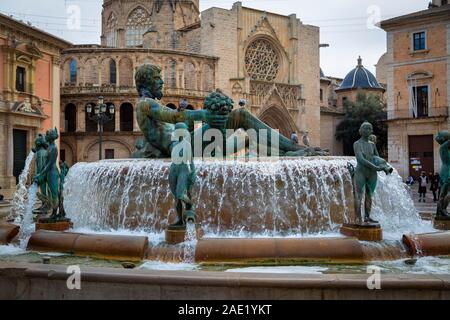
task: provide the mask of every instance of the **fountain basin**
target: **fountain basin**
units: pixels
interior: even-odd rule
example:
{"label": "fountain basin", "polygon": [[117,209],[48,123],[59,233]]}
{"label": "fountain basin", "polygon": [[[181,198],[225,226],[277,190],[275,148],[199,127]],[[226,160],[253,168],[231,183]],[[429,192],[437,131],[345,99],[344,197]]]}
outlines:
{"label": "fountain basin", "polygon": [[7,244],[11,242],[18,234],[20,229],[20,227],[16,225],[7,223],[0,223],[0,244]]}
{"label": "fountain basin", "polygon": [[407,247],[411,255],[418,256],[441,256],[450,255],[450,232],[444,232],[440,233],[433,233],[414,235],[409,234],[403,236],[403,242]]}
{"label": "fountain basin", "polygon": [[104,259],[109,259],[125,261],[141,261],[145,258],[148,247],[148,237],[128,236],[102,235],[56,232],[40,230],[34,233],[29,240],[27,250],[64,253],[72,253],[81,256],[89,256]]}
{"label": "fountain basin", "polygon": [[205,239],[199,241],[196,248],[195,261],[204,264],[232,263],[241,264],[265,264],[269,263],[282,264],[305,262],[338,263],[361,263],[364,259],[363,251],[359,241],[355,238],[328,238],[306,239],[291,239],[267,238],[265,239]]}
{"label": "fountain basin", "polygon": [[[93,300],[103,299],[120,300],[138,300],[142,299],[157,300],[199,300],[275,300],[279,299],[332,300],[342,299],[373,300],[398,300],[413,299],[446,300],[450,299],[450,275],[384,274],[382,278],[382,290],[368,290],[367,285],[368,274],[269,274],[173,271],[123,270],[118,269],[82,267],[82,291],[84,299]],[[79,290],[68,290],[67,285],[67,267],[56,265],[32,265],[0,263],[0,299],[39,299],[64,300],[81,298]]]}

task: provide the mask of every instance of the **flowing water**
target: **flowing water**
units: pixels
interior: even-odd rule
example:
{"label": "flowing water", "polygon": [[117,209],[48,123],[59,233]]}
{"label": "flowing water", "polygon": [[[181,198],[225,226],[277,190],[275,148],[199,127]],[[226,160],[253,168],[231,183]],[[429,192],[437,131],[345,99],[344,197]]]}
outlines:
{"label": "flowing water", "polygon": [[37,196],[38,186],[35,182],[30,187],[28,191],[27,203],[25,209],[24,217],[23,217],[19,235],[20,247],[24,249],[26,248],[29,239],[31,235],[35,230],[34,225],[33,208],[36,201]]}
{"label": "flowing water", "polygon": [[[347,162],[355,163],[354,158],[329,158],[283,159],[275,162],[215,161],[196,162],[198,180],[193,191],[198,216],[197,221],[201,222],[206,233],[205,238],[218,237],[248,237],[253,238],[276,237],[323,237],[338,236],[339,226],[344,222],[351,222],[354,218],[353,198],[351,177],[347,169]],[[157,160],[124,160],[93,163],[79,163],[70,170],[65,183],[65,207],[68,215],[78,228],[74,232],[148,236],[151,245],[156,247],[164,241],[164,229],[175,216],[172,197],[167,183],[170,162]],[[437,257],[423,258],[412,261],[400,240],[404,233],[423,233],[433,231],[431,223],[422,221],[400,176],[395,172],[390,177],[380,173],[372,214],[382,224],[385,241],[378,243],[363,243],[363,252],[366,260],[381,268],[383,273],[409,273],[450,274],[450,259]],[[195,264],[196,236],[196,226],[189,223],[185,243],[176,247],[174,260],[183,263],[169,263],[157,261],[146,261],[138,268],[153,270],[191,270],[278,273],[366,273],[368,264],[344,265],[339,264],[276,266],[241,268],[223,265],[217,266],[203,266]],[[42,263],[42,254],[24,251],[33,227],[32,211],[38,186],[33,185],[27,191],[26,182],[34,154],[30,154],[20,180],[14,204],[16,221],[20,222],[22,228],[19,236],[20,246],[0,246],[0,261],[27,263]],[[70,255],[52,254],[52,263],[67,265],[77,264],[104,267],[122,267],[120,263]]]}
{"label": "flowing water", "polygon": [[195,256],[197,241],[197,234],[196,227],[195,223],[191,222],[188,222],[186,226],[186,231],[184,247],[184,263],[192,264],[195,263]]}
{"label": "flowing water", "polygon": [[[308,158],[256,161],[210,161],[196,162],[198,180],[193,191],[198,221],[202,223],[207,236],[240,237],[283,236],[308,236],[318,234],[336,233],[342,223],[353,221],[354,213],[351,177],[347,168],[348,161],[355,163],[354,158]],[[66,179],[65,194],[66,212],[76,225],[96,230],[125,229],[161,233],[173,219],[173,203],[168,184],[170,161],[154,160],[125,160],[75,164]],[[396,172],[388,177],[381,173],[374,201],[373,215],[383,226],[385,238],[399,240],[403,233],[432,231],[431,223],[422,221],[400,176]]]}
{"label": "flowing water", "polygon": [[28,190],[26,185],[30,171],[31,165],[34,158],[35,154],[34,152],[30,152],[26,159],[24,168],[19,177],[19,180],[17,186],[16,191],[13,196],[11,214],[9,218],[15,220],[15,223],[20,225],[25,215],[27,203],[28,203]]}

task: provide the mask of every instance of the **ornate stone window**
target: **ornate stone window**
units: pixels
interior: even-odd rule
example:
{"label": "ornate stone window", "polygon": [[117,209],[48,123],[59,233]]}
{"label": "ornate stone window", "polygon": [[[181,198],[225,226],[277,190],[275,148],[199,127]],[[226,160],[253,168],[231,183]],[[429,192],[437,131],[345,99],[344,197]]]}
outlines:
{"label": "ornate stone window", "polygon": [[138,7],[132,11],[129,16],[126,24],[125,41],[125,45],[128,47],[138,46],[142,45],[143,39],[143,34],[151,27],[151,23],[150,16],[146,10],[142,7]]}
{"label": "ornate stone window", "polygon": [[245,64],[246,70],[248,74],[253,80],[266,81],[273,81],[277,77],[280,67],[280,58],[276,50],[273,46],[268,40],[262,39],[257,39],[250,44],[247,49],[245,56]]}
{"label": "ornate stone window", "polygon": [[112,47],[116,47],[116,38],[117,40],[116,33],[117,19],[116,15],[112,12],[109,17],[106,24],[106,42],[107,46]]}

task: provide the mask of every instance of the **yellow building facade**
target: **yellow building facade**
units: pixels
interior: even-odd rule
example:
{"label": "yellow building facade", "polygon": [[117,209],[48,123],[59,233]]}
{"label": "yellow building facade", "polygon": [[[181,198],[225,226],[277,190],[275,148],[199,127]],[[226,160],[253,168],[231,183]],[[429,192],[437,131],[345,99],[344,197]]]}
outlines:
{"label": "yellow building facade", "polygon": [[403,177],[420,175],[421,171],[434,172],[440,170],[439,146],[434,140],[438,132],[442,130],[449,130],[450,80],[450,4],[444,4],[440,1],[434,1],[429,9],[384,21],[380,25],[387,33],[387,53],[384,59],[387,87],[388,123],[388,148],[389,160],[398,170]]}

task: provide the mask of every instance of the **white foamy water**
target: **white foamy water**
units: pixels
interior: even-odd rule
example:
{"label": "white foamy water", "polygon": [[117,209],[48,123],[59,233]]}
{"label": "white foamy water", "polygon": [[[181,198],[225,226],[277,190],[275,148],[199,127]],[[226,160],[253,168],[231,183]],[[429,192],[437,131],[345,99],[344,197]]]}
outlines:
{"label": "white foamy water", "polygon": [[450,258],[430,257],[424,257],[417,260],[414,264],[410,265],[406,264],[404,260],[382,262],[378,264],[383,268],[385,272],[392,272],[410,274],[450,274]]}
{"label": "white foamy water", "polygon": [[30,170],[31,165],[34,158],[35,154],[34,152],[30,152],[26,159],[24,168],[19,177],[17,186],[16,191],[13,195],[12,207],[11,212],[9,219],[14,219],[16,224],[21,224],[25,214],[28,196],[27,182]]}
{"label": "white foamy water", "polygon": [[27,204],[26,202],[25,212],[20,227],[19,238],[20,242],[20,246],[24,249],[26,248],[28,240],[31,235],[35,230],[35,226],[33,214],[33,208],[37,197],[38,185],[34,183],[30,187],[28,191]]}
{"label": "white foamy water", "polygon": [[20,255],[26,253],[26,250],[23,249],[18,246],[10,244],[11,245],[0,245],[0,256],[11,256]]}
{"label": "white foamy water", "polygon": [[197,266],[193,264],[183,263],[168,263],[156,261],[147,261],[139,267],[139,269],[163,271],[194,271],[199,270]]}
{"label": "white foamy water", "polygon": [[402,234],[407,233],[414,233],[418,234],[431,232],[435,231],[431,222],[422,220],[418,211],[415,207],[414,203],[406,186],[396,171],[392,175],[388,176],[383,173],[379,173],[379,179],[378,184],[374,198],[372,213],[374,218],[379,221],[382,226],[384,238],[390,240],[399,240]]}
{"label": "white foamy water", "polygon": [[225,272],[236,273],[258,273],[281,274],[321,274],[329,269],[328,268],[315,266],[284,266],[280,267],[255,267],[241,268],[229,269]]}
{"label": "white foamy water", "polygon": [[120,236],[141,236],[148,237],[149,244],[155,246],[165,241],[165,232],[147,232],[143,230],[133,230],[121,229],[117,230],[111,229],[103,229],[84,227],[76,227],[70,231],[74,233],[89,234],[111,235]]}
{"label": "white foamy water", "polygon": [[[198,180],[193,191],[198,218],[207,235],[230,237],[289,237],[323,235],[337,233],[341,224],[350,221],[354,213],[351,180],[347,167],[349,161],[355,163],[353,158],[301,158],[256,162],[212,161],[196,162]],[[91,163],[78,163],[68,173],[65,188],[65,210],[75,225],[96,230],[142,230],[148,233],[160,234],[168,226],[173,209],[173,201],[168,184],[169,162],[158,160],[125,160]],[[391,177],[381,173],[374,201],[373,217],[381,222],[386,238],[399,240],[404,233],[432,231],[431,223],[421,220],[412,200],[399,175],[395,172]]]}
{"label": "white foamy water", "polygon": [[188,222],[186,226],[186,232],[184,246],[184,257],[183,262],[189,264],[193,264],[195,261],[195,255],[197,243],[197,238],[196,227],[194,223],[190,222]]}

